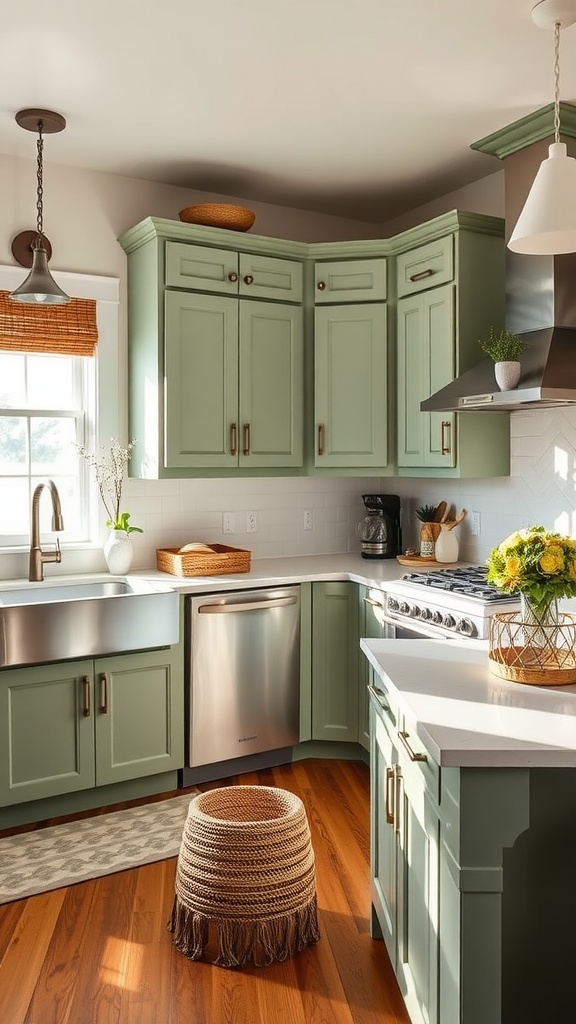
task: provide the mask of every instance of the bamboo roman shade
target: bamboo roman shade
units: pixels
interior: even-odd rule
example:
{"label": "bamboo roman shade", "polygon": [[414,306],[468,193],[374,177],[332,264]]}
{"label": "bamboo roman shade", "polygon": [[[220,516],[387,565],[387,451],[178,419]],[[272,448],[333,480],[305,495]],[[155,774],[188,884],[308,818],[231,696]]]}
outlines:
{"label": "bamboo roman shade", "polygon": [[96,311],[96,301],[92,299],[73,298],[69,303],[59,306],[25,305],[11,301],[7,291],[0,291],[0,349],[52,354],[91,356],[95,354],[98,338]]}

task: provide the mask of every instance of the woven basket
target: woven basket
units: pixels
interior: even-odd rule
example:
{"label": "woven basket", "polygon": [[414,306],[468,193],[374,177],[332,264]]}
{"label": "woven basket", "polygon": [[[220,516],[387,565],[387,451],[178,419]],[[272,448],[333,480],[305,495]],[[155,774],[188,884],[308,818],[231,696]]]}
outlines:
{"label": "woven basket", "polygon": [[559,614],[557,623],[550,625],[524,623],[516,612],[500,612],[493,615],[490,621],[489,650],[489,668],[493,674],[505,679],[526,684],[545,686],[567,685],[576,682],[576,616],[566,613]]}
{"label": "woven basket", "polygon": [[195,551],[182,551],[178,549],[157,549],[156,553],[157,567],[160,571],[181,577],[198,576],[226,575],[232,573],[249,572],[251,564],[251,551],[230,547],[213,543],[211,553]]}
{"label": "woven basket", "polygon": [[182,209],[178,215],[182,222],[246,232],[251,228],[255,220],[255,213],[249,209],[229,204],[199,204]]}
{"label": "woven basket", "polygon": [[177,864],[174,901],[170,925],[175,947],[190,959],[203,959],[224,967],[239,967],[250,962],[262,967],[286,959],[319,940],[315,883],[315,862],[307,816],[302,801],[293,793],[276,787],[240,785],[220,788],[200,794],[191,801]]}

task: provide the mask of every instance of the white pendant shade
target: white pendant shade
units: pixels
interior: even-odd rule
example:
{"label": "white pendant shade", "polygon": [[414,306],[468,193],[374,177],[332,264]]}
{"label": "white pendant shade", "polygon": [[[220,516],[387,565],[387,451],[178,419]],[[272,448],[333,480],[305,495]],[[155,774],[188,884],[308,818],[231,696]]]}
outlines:
{"label": "white pendant shade", "polygon": [[549,156],[541,164],[507,246],[514,252],[532,255],[550,255],[576,252],[576,159],[568,157],[565,143],[555,142],[549,146]]}

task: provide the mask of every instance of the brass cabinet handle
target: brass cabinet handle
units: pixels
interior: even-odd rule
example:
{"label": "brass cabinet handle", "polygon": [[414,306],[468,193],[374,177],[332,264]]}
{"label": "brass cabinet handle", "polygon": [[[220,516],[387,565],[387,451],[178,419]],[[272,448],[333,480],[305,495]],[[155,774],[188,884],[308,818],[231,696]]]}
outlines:
{"label": "brass cabinet handle", "polygon": [[321,456],[324,455],[324,424],[319,424],[317,430],[317,454]]}
{"label": "brass cabinet handle", "polygon": [[411,747],[408,741],[409,739],[409,733],[404,731],[399,731],[398,735],[411,760],[412,761],[427,762],[427,754],[420,752],[415,752]]}
{"label": "brass cabinet handle", "polygon": [[230,447],[232,455],[237,455],[237,423],[232,423],[230,429]]}
{"label": "brass cabinet handle", "polygon": [[[442,421],[441,426],[441,454],[443,455],[451,453],[451,425],[450,421]],[[446,437],[448,437],[448,441],[446,441]]]}
{"label": "brass cabinet handle", "polygon": [[247,275],[243,278],[245,285],[249,285],[253,284],[255,278],[251,275]]}
{"label": "brass cabinet handle", "polygon": [[326,289],[326,283],[323,281],[319,281],[317,284],[317,286],[318,290],[322,291]]}
{"label": "brass cabinet handle", "polygon": [[423,279],[427,278],[431,276],[435,273],[434,269],[430,268],[425,270],[409,276],[409,280],[412,282],[416,282]]}
{"label": "brass cabinet handle", "polygon": [[401,820],[400,810],[401,808],[401,790],[402,788],[400,784],[402,777],[402,773],[399,765],[394,765],[394,772],[395,777],[394,786],[394,831],[396,834],[400,834]]}
{"label": "brass cabinet handle", "polygon": [[83,717],[90,717],[91,713],[90,686],[90,680],[88,676],[83,676],[82,680],[83,690],[84,705],[83,710]]}
{"label": "brass cabinet handle", "polygon": [[101,673],[100,676],[101,698],[100,707],[100,711],[103,715],[108,713],[108,682],[106,673]]}
{"label": "brass cabinet handle", "polygon": [[250,429],[250,424],[248,423],[243,425],[244,441],[244,445],[243,452],[244,456],[250,455],[251,442]]}
{"label": "brass cabinet handle", "polygon": [[394,767],[387,767],[385,775],[385,811],[386,823],[393,825],[395,820],[394,816],[395,806],[395,771]]}
{"label": "brass cabinet handle", "polygon": [[238,280],[238,274],[235,272],[230,272],[228,276],[228,280],[233,283],[237,282]]}

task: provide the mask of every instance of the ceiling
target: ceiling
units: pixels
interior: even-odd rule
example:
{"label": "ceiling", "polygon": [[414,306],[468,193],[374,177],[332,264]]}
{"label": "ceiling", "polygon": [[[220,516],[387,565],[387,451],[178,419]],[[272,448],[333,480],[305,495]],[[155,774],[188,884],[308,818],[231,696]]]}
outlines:
{"label": "ceiling", "polygon": [[[67,117],[66,131],[46,138],[44,160],[227,195],[381,223],[425,202],[501,169],[497,159],[471,150],[470,144],[553,101],[553,33],[537,28],[531,20],[531,0],[247,0],[49,0],[5,0],[0,38],[0,154],[35,157],[34,137],[15,125],[14,112],[29,105],[53,109]],[[560,34],[561,99],[576,101],[576,25]]]}

